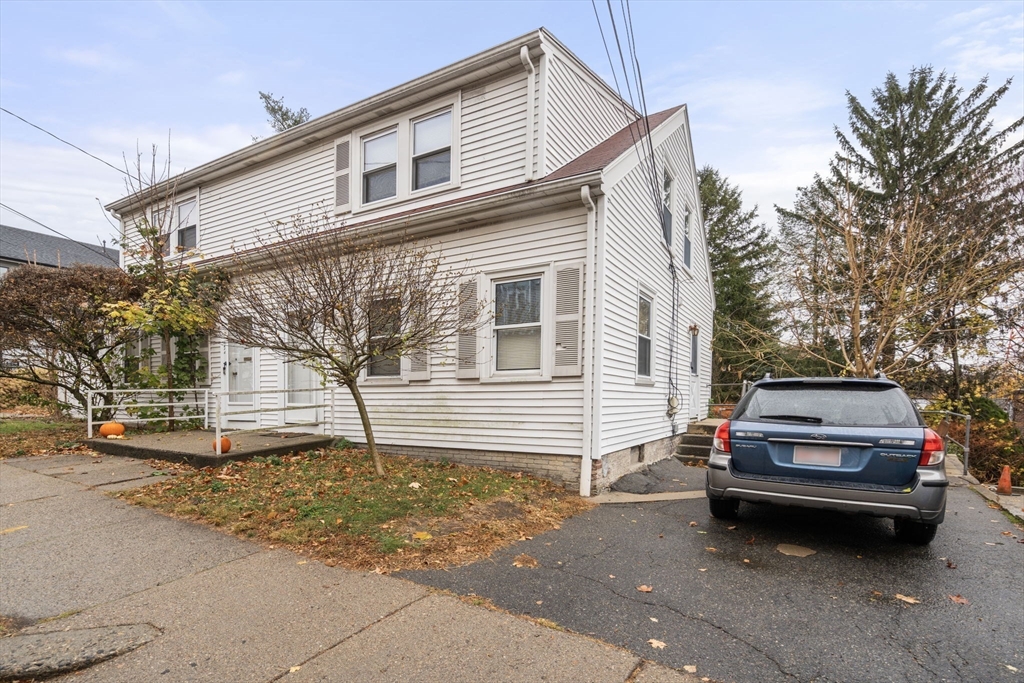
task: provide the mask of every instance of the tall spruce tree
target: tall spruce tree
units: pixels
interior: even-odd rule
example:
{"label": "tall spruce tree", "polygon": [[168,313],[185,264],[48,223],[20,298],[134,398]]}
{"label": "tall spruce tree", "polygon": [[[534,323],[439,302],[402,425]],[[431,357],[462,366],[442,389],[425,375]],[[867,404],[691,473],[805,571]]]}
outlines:
{"label": "tall spruce tree", "polygon": [[777,248],[775,240],[764,223],[757,222],[757,208],[744,209],[741,191],[711,166],[705,166],[698,171],[699,191],[708,240],[716,300],[715,331],[712,342],[713,356],[712,381],[715,385],[714,402],[728,402],[738,397],[742,380],[758,378],[772,368],[763,352],[764,340],[775,335],[778,326],[770,291]]}
{"label": "tall spruce tree", "polygon": [[[1011,274],[1020,259],[1022,214],[1020,176],[1015,173],[1024,152],[1024,142],[1010,140],[1024,123],[1021,118],[999,131],[992,121],[993,111],[1010,87],[1010,80],[991,91],[986,78],[966,92],[953,76],[925,67],[912,69],[905,85],[890,72],[881,87],[873,90],[869,107],[847,91],[850,133],[835,129],[840,148],[830,164],[830,173],[799,190],[794,210],[778,209],[786,252],[809,254],[832,247],[822,242],[821,224],[836,221],[836,209],[855,197],[854,212],[865,237],[890,234],[893,216],[927,215],[927,244],[936,257],[931,262],[929,288],[938,292],[951,285],[947,280],[970,267]],[[912,339],[915,329],[938,329],[905,369],[943,368],[938,374],[948,377],[943,390],[956,399],[962,386],[961,357],[965,348],[983,346],[985,333],[996,323],[990,304],[1005,288],[1005,279],[978,277],[973,287],[959,288],[956,303],[906,321],[904,338]],[[868,341],[876,329],[873,313],[885,307],[886,301],[865,301],[863,334]],[[891,366],[898,355],[896,336],[884,346],[879,366]],[[1003,261],[1011,265],[1006,269],[989,267]],[[978,252],[985,252],[985,262],[976,261]]]}

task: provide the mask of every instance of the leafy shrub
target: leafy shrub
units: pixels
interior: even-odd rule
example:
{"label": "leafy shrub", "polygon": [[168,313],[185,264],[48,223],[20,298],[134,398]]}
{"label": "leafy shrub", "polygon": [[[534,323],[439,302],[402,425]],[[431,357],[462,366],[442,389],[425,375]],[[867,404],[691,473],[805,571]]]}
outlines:
{"label": "leafy shrub", "polygon": [[[985,419],[972,420],[970,440],[969,470],[979,481],[990,482],[998,480],[1004,465],[1009,465],[1011,470],[1011,479],[1014,485],[1024,485],[1024,444],[1021,440],[1021,432],[1005,417],[1001,419]],[[962,443],[964,438],[964,423],[958,423],[950,426],[949,436]]]}

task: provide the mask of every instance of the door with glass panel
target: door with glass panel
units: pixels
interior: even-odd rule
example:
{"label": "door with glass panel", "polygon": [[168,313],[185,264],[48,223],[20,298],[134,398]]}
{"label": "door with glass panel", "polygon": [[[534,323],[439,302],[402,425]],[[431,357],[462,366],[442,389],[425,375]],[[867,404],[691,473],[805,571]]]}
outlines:
{"label": "door with glass panel", "polygon": [[[254,394],[245,392],[253,392],[255,385],[255,348],[234,343],[227,343],[226,353],[225,372],[227,379],[227,388],[230,393],[227,399],[227,406],[228,412],[237,412],[254,408]],[[228,416],[228,422],[256,422],[256,415],[252,413],[242,413]]]}
{"label": "door with glass panel", "polygon": [[284,363],[287,390],[285,404],[289,409],[284,412],[284,420],[286,424],[318,422],[322,411],[314,406],[322,403],[321,379],[318,373],[300,362],[294,361]]}
{"label": "door with glass panel", "polygon": [[691,330],[689,389],[689,420],[695,420],[699,419],[700,407],[700,392],[699,371],[700,367],[699,346],[699,331],[695,328]]}

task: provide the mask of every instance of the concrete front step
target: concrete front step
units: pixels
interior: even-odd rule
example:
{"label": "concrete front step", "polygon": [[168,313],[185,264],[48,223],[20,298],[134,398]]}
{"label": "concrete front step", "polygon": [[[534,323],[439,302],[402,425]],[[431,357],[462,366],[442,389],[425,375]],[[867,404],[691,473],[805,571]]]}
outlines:
{"label": "concrete front step", "polygon": [[706,446],[685,444],[680,444],[676,450],[676,455],[689,456],[695,456],[702,457],[706,459],[709,458],[711,450],[710,446]]}
{"label": "concrete front step", "polygon": [[685,445],[711,447],[713,443],[713,436],[708,434],[697,434],[685,433],[680,438],[680,443]]}
{"label": "concrete front step", "polygon": [[713,418],[709,418],[704,420],[688,424],[687,429],[687,434],[698,434],[711,435],[713,436],[718,426],[726,420]]}

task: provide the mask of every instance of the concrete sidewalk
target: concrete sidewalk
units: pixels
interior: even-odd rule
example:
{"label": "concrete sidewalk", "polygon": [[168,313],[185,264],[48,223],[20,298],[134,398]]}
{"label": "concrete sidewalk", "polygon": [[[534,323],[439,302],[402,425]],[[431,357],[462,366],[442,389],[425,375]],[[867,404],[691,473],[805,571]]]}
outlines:
{"label": "concrete sidewalk", "polygon": [[0,638],[0,680],[28,673],[37,675],[103,660],[67,678],[76,681],[489,681],[697,682],[698,678],[643,660],[630,652],[578,635],[541,626],[510,615],[473,606],[400,579],[328,567],[284,550],[271,550],[193,523],[171,519],[111,498],[103,490],[139,486],[156,480],[146,463],[113,457],[62,456],[0,461],[0,613],[23,627],[15,637]]}

